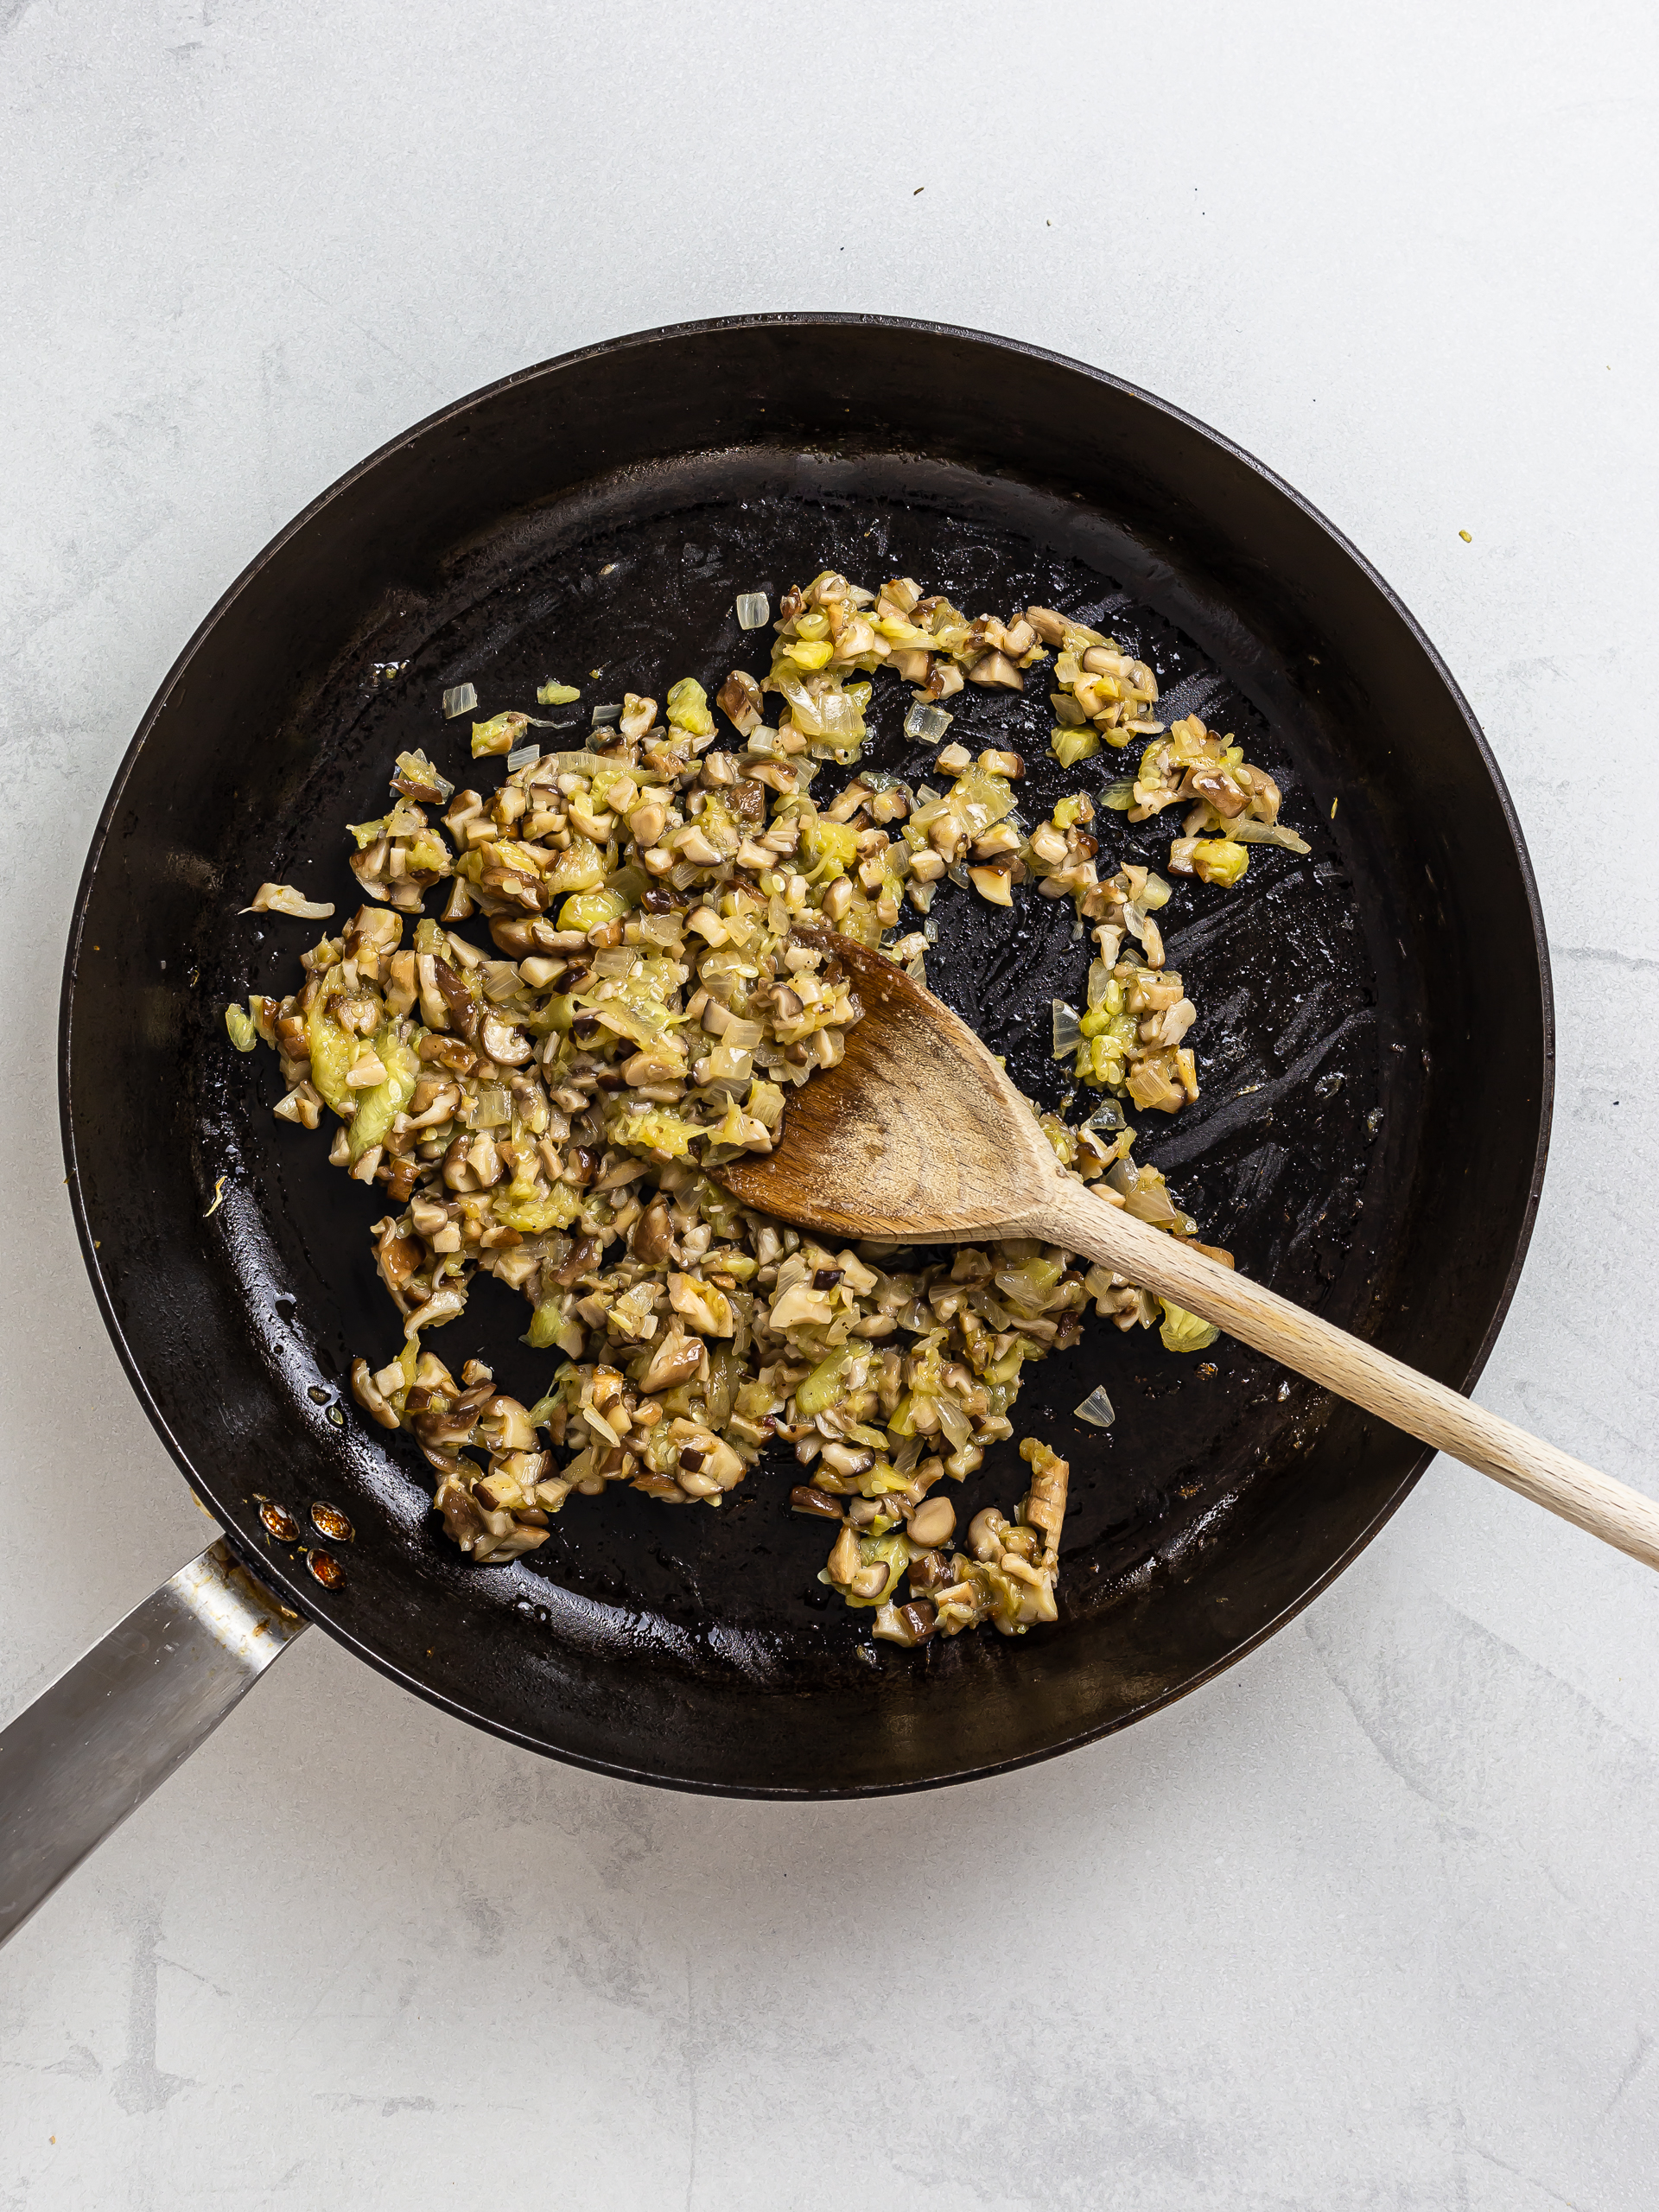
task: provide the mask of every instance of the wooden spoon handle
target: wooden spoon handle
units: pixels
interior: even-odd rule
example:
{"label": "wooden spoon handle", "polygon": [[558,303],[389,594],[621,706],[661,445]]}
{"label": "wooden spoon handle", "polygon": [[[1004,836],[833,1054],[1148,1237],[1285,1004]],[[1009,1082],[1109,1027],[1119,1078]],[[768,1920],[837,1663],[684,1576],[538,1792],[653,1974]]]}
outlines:
{"label": "wooden spoon handle", "polygon": [[1039,1216],[1008,1224],[1004,1234],[1036,1235],[1072,1251],[1082,1251],[1346,1399],[1512,1489],[1650,1567],[1659,1567],[1659,1505],[1326,1321],[1075,1185]]}

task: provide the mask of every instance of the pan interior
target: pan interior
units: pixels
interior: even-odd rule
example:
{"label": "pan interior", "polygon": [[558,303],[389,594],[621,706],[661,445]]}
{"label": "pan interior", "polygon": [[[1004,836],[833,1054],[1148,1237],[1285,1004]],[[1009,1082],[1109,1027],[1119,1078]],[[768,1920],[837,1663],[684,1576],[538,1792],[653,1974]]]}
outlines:
{"label": "pan interior", "polygon": [[[798,315],[689,327],[617,340],[512,378],[443,411],[361,466],[276,539],[215,610],[168,679],[118,778],[94,839],[65,969],[62,1109],[71,1196],[105,1319],[149,1413],[201,1498],[274,1586],[355,1653],[452,1713],[537,1750],[641,1780],[729,1792],[831,1796],[935,1784],[1039,1758],[1134,1720],[1237,1658],[1336,1574],[1398,1502],[1427,1457],[1408,1440],[1224,1344],[1198,1363],[1096,1324],[1077,1352],[1029,1368],[1018,1418],[1072,1459],[1060,1625],[1020,1639],[968,1635],[911,1654],[880,1644],[816,1582],[825,1537],[784,1510],[791,1464],[760,1469],[720,1511],[660,1509],[632,1494],[569,1503],[543,1549],[508,1568],[473,1569],[436,1529],[424,1465],[351,1404],[346,1364],[397,1341],[365,1232],[378,1201],[324,1164],[324,1145],[272,1120],[276,1065],[227,1050],[221,1009],[251,988],[291,988],[307,925],[236,916],[266,875],[355,905],[341,825],[382,813],[392,753],[420,742],[453,774],[470,765],[439,694],[470,678],[486,709],[523,704],[548,675],[581,683],[584,702],[763,664],[766,639],[737,632],[732,601],[835,565],[870,583],[905,569],[973,610],[1055,601],[1132,643],[1158,668],[1169,713],[1196,707],[1278,777],[1308,858],[1260,851],[1231,894],[1183,883],[1166,914],[1171,952],[1200,1008],[1201,1102],[1172,1122],[1145,1116],[1138,1147],[1243,1268],[1459,1388],[1477,1374],[1525,1250],[1548,1130],[1550,1015],[1535,895],[1501,783],[1453,684],[1403,610],[1328,526],[1244,455],[1145,394],[1029,347],[918,324]],[[1046,1058],[1049,999],[1077,996],[1088,948],[1034,895],[1006,916],[947,892],[931,979],[1049,1103],[1065,1080]],[[1030,761],[1027,819],[1065,787],[1098,791],[1117,762],[1055,768],[1040,678],[1021,699],[963,698],[954,734],[1014,745]],[[437,1344],[452,1365],[477,1350],[515,1389],[539,1392],[553,1363],[523,1350],[524,1305],[486,1281]],[[356,1528],[328,1588],[261,1521],[262,1503],[341,1508]],[[902,685],[879,681],[874,761],[913,776]],[[1000,1452],[958,1503],[1014,1502],[1024,1472]],[[1105,859],[1165,858],[1166,837],[1104,819]],[[1108,1432],[1077,1425],[1071,1408],[1103,1382],[1119,1411]]]}
{"label": "pan interior", "polygon": [[[1163,918],[1168,956],[1197,1004],[1202,1100],[1177,1116],[1137,1116],[1137,1156],[1165,1168],[1179,1202],[1249,1271],[1342,1324],[1358,1321],[1402,1260],[1396,1132],[1417,1127],[1425,1105],[1413,981],[1376,852],[1344,823],[1327,747],[1244,686],[1253,653],[1236,641],[1224,667],[1135,582],[1141,556],[1109,520],[1065,495],[900,452],[784,454],[763,446],[632,469],[503,519],[384,594],[346,653],[272,715],[282,726],[239,785],[216,856],[225,896],[204,914],[190,1065],[201,1188],[225,1181],[223,1255],[255,1349],[359,1533],[351,1573],[391,1547],[441,1596],[436,1618],[448,1637],[501,1637],[531,1667],[562,1645],[772,1690],[857,1689],[898,1667],[930,1683],[1001,1659],[967,1639],[911,1656],[871,1645],[868,1615],[849,1611],[817,1580],[828,1539],[785,1510],[792,1455],[766,1459],[720,1510],[666,1510],[625,1490],[569,1503],[540,1551],[505,1569],[464,1567],[426,1510],[431,1478],[409,1438],[387,1438],[357,1411],[346,1382],[354,1355],[382,1364],[401,1341],[397,1318],[374,1274],[366,1229],[385,1202],[325,1165],[326,1142],[270,1117],[281,1087],[273,1056],[232,1054],[216,1015],[228,999],[297,988],[299,953],[322,925],[234,912],[265,877],[355,910],[344,823],[382,813],[393,755],[418,745],[454,780],[491,788],[503,764],[469,760],[467,719],[444,721],[442,691],[471,680],[481,716],[510,706],[560,715],[569,729],[537,733],[545,747],[581,745],[592,704],[695,674],[712,693],[734,665],[764,674],[771,633],[737,628],[735,594],[781,592],[830,566],[869,586],[908,573],[971,613],[1051,603],[1114,635],[1154,666],[1166,720],[1196,710],[1275,776],[1308,859],[1261,847],[1236,891],[1180,880]],[[1028,1367],[1015,1423],[1067,1455],[1073,1469],[1057,1644],[1101,1611],[1134,1603],[1157,1572],[1193,1573],[1255,1491],[1303,1455],[1325,1409],[1317,1393],[1229,1339],[1197,1360],[1092,1319],[1079,1348]],[[938,899],[930,982],[987,1039],[1034,1099],[1058,1107],[1074,1086],[1050,1056],[1052,999],[1080,1003],[1091,946],[1074,933],[1072,906],[1021,893],[1007,912],[947,882]],[[1065,791],[1100,793],[1139,748],[1063,770],[1049,751],[1052,715],[1040,671],[1019,697],[969,690],[950,736],[1024,754],[1023,813],[1034,824]],[[479,1276],[466,1315],[432,1340],[452,1369],[475,1355],[527,1401],[546,1389],[559,1356],[525,1349],[523,1300]],[[934,755],[904,735],[908,687],[878,677],[866,764],[924,780]],[[1129,861],[1165,870],[1174,815],[1136,827],[1101,808],[1102,874]],[[1010,1442],[956,1494],[960,1522],[988,1502],[1010,1510],[1026,1485]],[[537,709],[535,687],[552,677],[582,686],[579,709]],[[1109,1430],[1083,1425],[1071,1410],[1100,1383],[1117,1412]],[[275,1469],[257,1485],[304,1517],[308,1504]],[[846,777],[827,766],[812,787],[820,804]]]}

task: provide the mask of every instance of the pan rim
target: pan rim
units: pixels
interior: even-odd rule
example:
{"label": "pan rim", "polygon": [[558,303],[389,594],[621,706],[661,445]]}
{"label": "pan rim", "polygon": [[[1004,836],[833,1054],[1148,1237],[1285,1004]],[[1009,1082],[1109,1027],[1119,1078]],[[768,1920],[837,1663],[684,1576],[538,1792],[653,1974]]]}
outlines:
{"label": "pan rim", "polygon": [[[1510,1262],[1488,1323],[1457,1386],[1466,1394],[1480,1377],[1514,1298],[1535,1229],[1553,1126],[1555,1033],[1552,969],[1541,905],[1526,841],[1502,771],[1455,677],[1400,594],[1336,525],[1273,468],[1198,417],[1112,372],[1024,340],[931,320],[835,311],[799,310],[711,318],[656,327],[597,341],[496,378],[397,433],[321,492],[254,556],[205,615],[162,680],[118,766],[92,833],[73,908],[60,984],[57,1045],[60,1123],[67,1183],[78,1242],[103,1322],[139,1403],[200,1503],[198,1470],[161,1408],[123,1328],[94,1244],[75,1144],[71,1059],[73,999],[89,898],[130,777],[175,688],[214,629],[284,546],[384,463],[441,427],[514,389],[588,362],[708,334],[755,330],[890,329],[945,342],[964,342],[1059,368],[1157,412],[1245,469],[1312,524],[1402,624],[1461,718],[1499,805],[1530,919],[1539,982],[1541,1058],[1537,1135]],[[561,1749],[433,1687],[325,1611],[278,1559],[247,1556],[249,1569],[341,1645],[401,1687],[456,1718],[524,1749],[618,1779],[712,1796],[800,1802],[877,1797],[989,1778],[1084,1747],[1165,1709],[1245,1659],[1298,1615],[1351,1567],[1403,1503],[1436,1454],[1424,1447],[1363,1529],[1292,1602],[1222,1656],[1139,1707],[1027,1752],[918,1777],[810,1789],[696,1779]],[[240,1553],[236,1530],[226,1529],[226,1539]]]}

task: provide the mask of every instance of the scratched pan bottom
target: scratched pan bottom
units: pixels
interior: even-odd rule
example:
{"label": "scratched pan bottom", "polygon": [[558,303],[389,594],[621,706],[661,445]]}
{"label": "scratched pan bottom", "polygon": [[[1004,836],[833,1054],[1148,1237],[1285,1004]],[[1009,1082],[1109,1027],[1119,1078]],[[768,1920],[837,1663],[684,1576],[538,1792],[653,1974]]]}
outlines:
{"label": "scratched pan bottom", "polygon": [[[1468,1365],[1467,1293],[1457,1336],[1423,1308],[1426,1215],[1465,1179],[1469,961],[1448,958],[1443,912],[1402,896],[1403,814],[1363,720],[1332,712],[1319,655],[1287,677],[1280,615],[1236,588],[1218,621],[1215,574],[1177,575],[1135,506],[892,439],[752,436],[594,471],[531,499],[486,394],[445,514],[420,533],[448,479],[421,441],[372,465],[363,487],[407,522],[372,564],[326,508],[308,527],[339,531],[336,636],[318,613],[329,563],[270,563],[219,619],[283,632],[276,683],[248,700],[259,741],[226,749],[225,696],[176,682],[139,759],[121,865],[95,869],[89,899],[125,897],[127,938],[158,842],[192,853],[197,881],[173,900],[171,985],[149,984],[184,1072],[146,1154],[188,1159],[193,1200],[226,1181],[214,1223],[181,1232],[158,1186],[150,1230],[99,1268],[116,1326],[158,1419],[237,1539],[362,1655],[485,1725],[563,1755],[694,1787],[788,1791],[904,1787],[1039,1754],[1159,1702],[1243,1649],[1359,1542],[1412,1473],[1417,1449],[1225,1339],[1198,1362],[1096,1321],[1077,1349],[1028,1368],[1015,1420],[1072,1462],[1058,1627],[1013,1643],[966,1637],[908,1655],[884,1646],[817,1580],[827,1541],[785,1508],[793,1457],[767,1459],[719,1510],[659,1509],[630,1491],[570,1503],[539,1552],[502,1570],[470,1569],[439,1533],[420,1456],[363,1419],[345,1385],[352,1357],[389,1357],[398,1338],[365,1233],[384,1205],[325,1166],[323,1144],[270,1118],[280,1088],[272,1057],[230,1054],[214,1012],[232,996],[295,988],[307,925],[232,913],[266,875],[353,907],[340,825],[379,812],[392,754],[421,745],[456,781],[480,779],[440,693],[471,679],[484,712],[526,704],[550,674],[582,685],[582,706],[696,674],[712,692],[733,665],[763,673],[770,633],[738,631],[732,601],[836,567],[868,584],[908,572],[973,611],[1049,602],[1113,633],[1154,667],[1166,718],[1197,710],[1275,776],[1308,858],[1259,848],[1236,891],[1182,882],[1163,918],[1168,955],[1197,1004],[1201,1100],[1176,1117],[1131,1116],[1182,1205],[1252,1274],[1336,1320]],[[1051,1000],[1080,1001],[1090,946],[1074,937],[1071,907],[1026,896],[1006,912],[945,884],[929,977],[1043,1104],[1059,1105],[1071,1083],[1048,1055]],[[967,694],[951,736],[1025,754],[1024,812],[1035,822],[1064,791],[1102,792],[1122,755],[1059,769],[1040,678],[1022,696]],[[438,1347],[452,1367],[475,1354],[526,1398],[544,1389],[556,1358],[523,1347],[524,1302],[484,1278]],[[343,1586],[327,1598],[256,1518],[261,1492],[304,1515],[314,1497],[341,1505],[356,1528]],[[867,762],[920,780],[933,756],[904,737],[908,690],[878,679]],[[1512,1188],[1507,1220],[1484,1198],[1473,1319],[1489,1326],[1521,1235]],[[1173,818],[1135,827],[1101,810],[1102,864],[1166,867]],[[91,1109],[71,1116],[86,1219],[103,1205],[99,1156],[133,1144]],[[957,1493],[959,1519],[1026,1486],[1010,1442]],[[1466,732],[1468,805],[1494,812],[1495,787]],[[1077,1422],[1071,1408],[1103,1382],[1118,1414],[1107,1432]],[[154,1039],[118,1054],[141,1113]],[[1525,1025],[1507,1069],[1525,1158]],[[213,1358],[221,1401],[205,1424],[189,1386]],[[1486,868],[1515,888],[1516,845],[1487,836]],[[1428,850],[1407,864],[1435,889],[1456,866]],[[1074,404],[1150,406],[1092,382]],[[725,391],[731,371],[702,355],[697,371]],[[194,817],[181,838],[177,792],[188,778]]]}

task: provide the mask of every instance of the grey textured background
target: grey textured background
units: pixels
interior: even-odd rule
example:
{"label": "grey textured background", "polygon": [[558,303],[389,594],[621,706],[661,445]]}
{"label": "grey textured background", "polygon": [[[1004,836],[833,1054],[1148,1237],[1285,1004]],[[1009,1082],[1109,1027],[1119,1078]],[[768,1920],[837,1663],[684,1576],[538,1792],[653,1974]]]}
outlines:
{"label": "grey textured background", "polygon": [[[92,1308],[61,1193],[50,1073],[60,952],[85,842],[121,748],[175,652],[230,577],[316,491],[401,426],[499,373],[611,333],[723,311],[826,306],[921,314],[1022,335],[1113,369],[1215,423],[1296,483],[1370,555],[1427,626],[1484,718],[1530,836],[1555,950],[1562,1050],[1553,1169],[1525,1281],[1480,1395],[1625,1478],[1652,1487],[1659,902],[1651,847],[1656,162],[1654,16],[1636,0],[1499,5],[915,5],[899,10],[365,0],[0,0],[0,365],[6,445],[0,509],[0,817],[5,903],[0,1711],[10,1711],[204,1539],[204,1525],[130,1399]],[[1292,1629],[1214,1688],[1122,1738],[1005,1782],[852,1809],[761,1808],[649,1794],[539,1764],[437,1716],[313,1636],[0,1961],[0,2208],[496,2204],[1109,2206],[1144,2212],[1502,2212],[1652,2206],[1657,2172],[1659,1581],[1444,1462],[1357,1567]]]}

